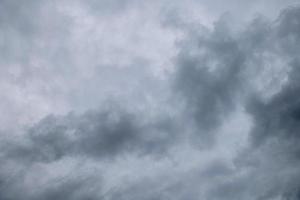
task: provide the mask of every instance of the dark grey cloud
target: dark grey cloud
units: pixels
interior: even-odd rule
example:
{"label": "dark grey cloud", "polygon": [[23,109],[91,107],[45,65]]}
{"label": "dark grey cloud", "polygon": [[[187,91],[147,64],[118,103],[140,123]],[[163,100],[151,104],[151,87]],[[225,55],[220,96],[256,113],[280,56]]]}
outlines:
{"label": "dark grey cloud", "polygon": [[270,36],[274,38],[273,43],[277,48],[276,53],[281,55],[283,60],[284,59],[288,60],[285,67],[289,69],[287,82],[281,88],[281,90],[266,101],[257,96],[255,96],[248,101],[248,112],[252,115],[254,122],[254,128],[251,135],[252,135],[253,143],[256,145],[264,144],[269,138],[277,137],[283,139],[293,140],[298,138],[297,130],[299,129],[299,101],[298,97],[299,87],[299,62],[298,64],[299,57],[296,52],[299,51],[299,39],[300,37],[298,29],[298,25],[300,20],[299,13],[299,8],[289,8],[284,11],[276,22],[272,31],[275,36]]}
{"label": "dark grey cloud", "polygon": [[29,128],[23,137],[15,141],[6,141],[2,148],[8,158],[19,160],[26,163],[45,162],[52,162],[61,159],[66,156],[76,156],[91,157],[95,159],[101,159],[103,158],[112,159],[116,156],[130,152],[140,155],[153,153],[157,154],[166,153],[168,144],[169,146],[177,136],[174,123],[170,119],[166,118],[158,122],[144,122],[130,112],[119,109],[118,106],[111,106],[111,109],[97,112],[91,111],[79,116],[72,114],[63,117],[49,116],[45,118],[35,125]]}
{"label": "dark grey cloud", "polygon": [[177,69],[175,81],[175,89],[186,101],[186,106],[194,121],[195,125],[200,128],[199,133],[203,139],[211,140],[213,138],[211,130],[216,129],[221,123],[228,113],[234,111],[238,94],[243,88],[244,82],[242,78],[241,69],[244,67],[245,59],[244,51],[240,49],[238,41],[233,37],[221,19],[215,26],[214,30],[199,36],[189,38],[187,49],[183,47],[179,54],[177,62]]}
{"label": "dark grey cloud", "polygon": [[[112,163],[119,158],[126,157],[128,154],[140,157],[151,155],[154,159],[160,159],[168,155],[169,146],[176,142],[178,135],[175,127],[177,126],[167,117],[158,121],[150,121],[142,118],[141,115],[134,114],[121,108],[115,104],[111,104],[108,108],[97,111],[89,111],[81,115],[71,114],[64,116],[48,116],[33,126],[28,128],[24,135],[20,137],[4,139],[1,143],[1,154],[0,159],[3,164],[0,181],[1,195],[1,199],[94,199],[103,198],[103,194],[101,190],[101,183],[98,176],[101,176],[101,173],[93,177],[81,173],[76,170],[66,177],[59,177],[50,181],[45,185],[36,190],[29,185],[30,192],[27,192],[24,181],[29,177],[33,176],[35,167],[41,165],[45,166],[61,162],[69,158],[89,163],[91,160],[102,163]],[[79,176],[73,174],[79,173]],[[8,168],[12,168],[13,172]]]}
{"label": "dark grey cloud", "polygon": [[[298,63],[299,57],[297,53],[299,50],[299,7],[291,7],[284,10],[276,21],[266,26],[262,29],[257,30],[258,33],[264,33],[259,42],[259,53],[269,53],[274,55],[284,61],[284,68],[289,69],[287,75],[287,81],[280,86],[280,91],[266,99],[260,94],[251,95],[246,101],[246,108],[253,121],[253,127],[250,133],[250,146],[241,155],[237,157],[237,166],[241,166],[241,170],[248,168],[250,176],[236,179],[227,184],[221,184],[220,191],[225,191],[219,197],[231,199],[238,199],[246,197],[246,199],[299,199],[299,149],[297,144],[299,143],[299,119],[298,115],[299,105],[299,65]],[[230,184],[236,184],[242,187],[237,193],[230,190]],[[269,74],[269,78],[279,81],[273,74]],[[280,77],[283,79],[285,75],[283,72]],[[239,194],[236,197],[230,196]],[[270,67],[276,68],[275,65]],[[212,195],[216,194],[215,190]]]}
{"label": "dark grey cloud", "polygon": [[[214,186],[207,190],[205,195],[206,199],[297,199],[299,187],[299,149],[297,144],[299,140],[298,134],[299,130],[299,102],[298,98],[299,88],[299,36],[299,7],[291,7],[284,10],[276,20],[272,21],[260,16],[255,19],[245,28],[236,32],[222,20],[215,24],[213,31],[197,30],[201,33],[196,35],[193,28],[187,33],[188,37],[182,48],[178,58],[178,70],[176,74],[176,91],[180,93],[185,101],[188,114],[198,127],[197,131],[203,141],[207,137],[215,138],[210,130],[216,130],[223,123],[227,123],[226,118],[235,110],[236,106],[245,105],[246,111],[252,119],[252,129],[249,136],[250,144],[235,160],[234,174],[225,175],[226,167],[224,168],[225,179],[214,182]],[[264,79],[257,84],[256,80],[260,75]],[[263,76],[264,70],[271,70]]]}
{"label": "dark grey cloud", "polygon": [[[247,112],[252,119],[252,129],[249,136],[249,146],[241,151],[231,165],[220,162],[216,162],[209,165],[200,173],[193,169],[188,173],[173,175],[179,176],[179,180],[170,179],[161,184],[151,180],[145,180],[118,193],[112,193],[119,199],[214,199],[299,199],[299,161],[298,134],[299,130],[298,103],[298,82],[299,72],[297,63],[298,57],[296,53],[298,33],[297,29],[299,8],[292,7],[283,11],[279,18],[275,21],[270,21],[263,17],[258,17],[242,30],[234,32],[221,21],[216,24],[213,31],[201,30],[198,34],[188,32],[186,40],[180,44],[181,50],[176,61],[177,66],[175,74],[175,91],[185,101],[187,116],[186,123],[190,124],[189,120],[194,120],[196,131],[201,139],[206,141],[213,140],[217,136],[213,133],[222,123],[226,123],[226,118],[240,105],[245,106]],[[265,79],[257,85],[256,79],[264,70],[268,70],[273,56],[280,60],[280,66],[275,65],[270,67],[276,72],[261,76]],[[269,82],[277,89],[275,94],[265,89]],[[287,74],[283,73],[278,75],[277,68],[282,68],[291,70]],[[278,85],[272,83],[280,79],[284,79],[288,76],[287,82],[282,82]],[[284,26],[293,21],[289,28]],[[290,30],[283,35],[282,30]],[[196,141],[197,134],[192,137]],[[153,188],[150,194],[148,188]],[[261,91],[258,87],[263,87]]]}

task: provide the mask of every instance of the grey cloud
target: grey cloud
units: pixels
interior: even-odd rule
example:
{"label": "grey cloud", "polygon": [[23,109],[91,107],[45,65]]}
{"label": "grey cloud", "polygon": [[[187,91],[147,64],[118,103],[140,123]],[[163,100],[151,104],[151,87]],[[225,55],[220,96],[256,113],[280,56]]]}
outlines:
{"label": "grey cloud", "polygon": [[[252,119],[253,125],[250,135],[251,146],[236,158],[236,167],[233,174],[230,173],[226,179],[217,183],[207,193],[207,199],[270,199],[274,198],[291,199],[296,199],[298,194],[296,188],[299,188],[299,149],[297,144],[299,140],[298,134],[299,130],[299,103],[298,99],[299,87],[299,55],[295,52],[299,52],[299,33],[298,29],[299,13],[299,7],[290,7],[283,11],[277,20],[273,22],[261,17],[254,20],[242,31],[230,34],[230,30],[226,30],[223,23],[216,24],[214,30],[211,34],[202,34],[207,37],[202,40],[196,37],[188,40],[186,49],[182,48],[182,52],[179,56],[179,68],[176,81],[176,85],[186,102],[187,109],[197,126],[201,137],[206,137],[207,132],[213,136],[208,130],[218,128],[230,114],[238,104],[245,104],[246,110]],[[278,66],[268,66],[269,58],[263,55],[272,55],[281,62],[281,67],[287,69],[287,83],[279,84],[278,92],[269,98],[264,98],[264,92],[270,91],[258,91],[255,84],[255,77],[264,70],[271,69],[275,70]],[[278,78],[271,73],[259,84],[266,88],[267,81],[276,82]],[[286,74],[281,74],[279,79],[283,79]],[[206,49],[201,52],[201,48]]]}
{"label": "grey cloud", "polygon": [[[41,199],[50,200],[54,199],[59,200],[77,200],[84,199],[91,200],[95,200],[100,198],[100,195],[98,194],[99,192],[99,188],[97,189],[92,185],[93,181],[89,180],[77,181],[79,180],[70,180],[65,183],[53,184],[51,185],[42,192],[32,199]],[[99,181],[96,183],[99,184]]]}
{"label": "grey cloud", "polygon": [[[0,199],[131,199],[192,199],[225,199],[235,200],[273,199],[278,198],[290,200],[299,199],[300,176],[299,169],[299,131],[300,105],[297,99],[299,91],[299,22],[299,8],[289,8],[282,13],[277,21],[271,22],[263,17],[255,19],[243,30],[233,31],[224,18],[216,22],[213,29],[190,24],[178,28],[187,28],[185,38],[178,46],[179,52],[176,59],[172,90],[174,99],[168,99],[175,110],[181,108],[177,101],[183,100],[185,104],[184,111],[173,118],[162,109],[155,120],[148,116],[152,110],[148,108],[142,113],[127,110],[114,105],[105,110],[104,105],[97,111],[89,111],[82,114],[72,113],[62,116],[50,115],[28,128],[22,136],[1,141],[0,165]],[[205,165],[200,169],[199,163],[180,170],[170,163],[165,176],[155,175],[155,165],[175,156],[171,150],[184,148],[187,136],[193,143],[199,140],[210,148],[207,157],[215,150],[212,144],[218,136],[217,131],[227,119],[240,106],[246,106],[246,112],[252,117],[253,127],[250,134],[251,144],[240,153],[233,161],[225,162],[217,160]],[[268,99],[263,98],[265,90],[257,91],[255,79],[258,73],[269,67],[264,64],[270,61],[263,54],[270,54],[286,64],[291,70],[288,74],[288,82],[284,83],[280,91]],[[51,179],[54,172],[48,174],[51,180],[36,189],[31,176],[43,174],[45,168],[61,162],[69,170],[66,159],[73,159],[87,165],[93,163],[113,168],[121,164],[108,175],[96,170],[92,177],[75,169],[71,177],[60,177],[56,180]],[[114,172],[123,170],[122,157],[150,158],[154,168],[144,172],[143,177],[138,176],[140,171],[122,174],[118,177],[132,176],[128,182],[121,180],[113,181]],[[27,18],[28,24],[17,19],[11,24],[20,34],[23,30],[20,22],[32,31],[34,22],[26,11],[23,16],[20,10],[22,17]],[[190,155],[178,162],[193,162],[194,156]],[[123,9],[124,4],[116,5],[114,0],[110,6]],[[108,188],[102,190],[102,181]],[[58,56],[60,58],[68,54],[67,52]],[[270,74],[267,79],[274,79]],[[261,86],[267,84],[262,80]],[[49,56],[49,60],[57,57]],[[1,15],[9,16],[8,12]]]}
{"label": "grey cloud", "polygon": [[299,8],[289,8],[283,12],[274,26],[273,31],[277,37],[273,41],[278,47],[277,53],[279,51],[284,59],[288,60],[286,68],[290,68],[288,75],[288,82],[282,86],[281,91],[273,96],[269,101],[265,101],[256,96],[249,101],[248,108],[249,113],[253,116],[255,127],[252,132],[254,143],[263,143],[266,138],[281,136],[289,138],[297,138],[297,131],[299,128],[299,102],[298,98],[299,86],[299,62],[298,64],[299,56],[295,53],[300,50],[298,45],[300,36],[298,29],[298,25],[300,21],[299,12]]}
{"label": "grey cloud", "polygon": [[4,200],[17,199],[22,199],[26,200],[33,199],[33,200],[38,199],[48,200],[53,199],[61,200],[62,199],[88,199],[92,200],[101,198],[101,181],[99,178],[95,179],[95,177],[77,177],[74,174],[73,177],[62,177],[50,181],[44,185],[40,185],[36,184],[31,186],[27,186],[24,183],[25,171],[15,176],[10,177],[7,173],[3,180],[0,189],[1,189],[0,198]]}
{"label": "grey cloud", "polygon": [[136,116],[126,111],[119,110],[117,107],[110,110],[95,112],[90,111],[81,116],[77,116],[72,114],[62,117],[48,116],[27,131],[23,139],[8,142],[4,144],[3,150],[6,154],[7,158],[20,160],[25,163],[44,162],[52,162],[61,159],[66,156],[85,156],[99,159],[104,158],[111,159],[122,154],[130,152],[141,155],[146,154],[160,154],[167,151],[167,146],[175,141],[176,134],[173,123],[168,119],[158,122],[143,122]]}
{"label": "grey cloud", "polygon": [[[56,42],[52,37],[56,37],[56,41],[63,38],[68,34],[67,30],[71,25],[71,21],[67,16],[55,9],[55,4],[48,3],[44,3],[35,0],[31,0],[24,4],[17,1],[8,1],[4,0],[0,2],[1,15],[0,28],[1,39],[2,38],[0,45],[1,51],[2,64],[17,63],[19,62],[28,67],[33,52],[35,52],[39,47],[41,40]],[[46,25],[43,20],[49,19],[51,15],[51,19]],[[60,24],[55,22],[60,19]],[[49,53],[45,50],[41,52],[45,52]],[[36,53],[42,53],[37,51]]]}
{"label": "grey cloud", "polygon": [[[280,90],[268,99],[264,99],[261,95],[255,95],[246,100],[246,108],[253,121],[253,126],[249,138],[252,145],[236,158],[238,166],[242,163],[242,169],[248,169],[252,175],[257,176],[262,178],[250,178],[250,180],[244,180],[241,184],[247,184],[246,188],[247,196],[251,196],[256,191],[256,199],[270,199],[274,198],[287,199],[299,199],[299,194],[298,189],[300,185],[299,178],[299,144],[299,118],[298,114],[299,110],[299,63],[298,65],[299,55],[295,52],[299,52],[299,36],[298,25],[300,20],[299,13],[299,7],[290,7],[283,11],[279,17],[275,22],[268,26],[269,31],[265,31],[266,35],[261,47],[262,52],[271,52],[286,63],[284,67],[290,69],[287,74],[288,80],[282,85]],[[260,188],[253,187],[255,185]]]}
{"label": "grey cloud", "polygon": [[[172,199],[176,200],[187,199],[191,200],[202,199],[213,199],[213,195],[209,196],[210,192],[216,188],[216,191],[211,192],[217,196],[218,196],[217,192],[221,194],[221,188],[217,188],[216,185],[223,183],[225,187],[229,188],[230,186],[226,184],[228,178],[235,173],[228,164],[221,161],[214,161],[209,163],[202,169],[198,168],[199,166],[193,169],[186,171],[180,171],[176,173],[165,173],[160,176],[156,177],[144,177],[139,181],[133,183],[129,185],[124,185],[116,189],[107,195],[108,199],[113,199],[111,200],[120,199],[143,199],[147,200],[158,199]],[[234,184],[232,184],[232,192],[234,189]],[[240,196],[237,193],[236,196]],[[222,195],[220,195],[220,196],[222,200]],[[242,188],[243,186],[239,187]]]}
{"label": "grey cloud", "polygon": [[95,0],[91,0],[87,3],[84,1],[82,1],[83,5],[87,6],[89,9],[90,10],[95,13],[100,15],[107,14],[112,14],[119,13],[137,4],[138,2],[135,0],[111,0],[113,1],[105,0],[99,1]]}
{"label": "grey cloud", "polygon": [[[298,30],[299,12],[297,7],[292,7],[283,11],[279,18],[274,23],[261,16],[252,21],[245,29],[236,31],[232,30],[226,19],[221,19],[216,23],[212,31],[205,29],[196,30],[192,28],[188,29],[187,34],[187,40],[181,46],[181,50],[176,61],[177,66],[177,70],[175,74],[175,92],[181,94],[182,98],[186,101],[186,108],[194,123],[200,128],[199,132],[203,132],[208,138],[213,138],[212,130],[217,129],[227,116],[234,111],[237,105],[242,104],[244,100],[250,97],[257,92],[254,84],[256,76],[269,67],[265,64],[273,61],[264,55],[272,55],[277,59],[291,66],[279,66],[282,68],[296,68],[299,62],[297,57],[299,37]],[[297,80],[298,74],[294,70],[291,74],[290,79]],[[279,80],[272,77],[273,73],[268,77],[273,83]],[[269,112],[265,112],[270,116],[275,116],[271,112],[275,110],[271,107]],[[267,118],[261,116],[257,121],[259,123]],[[297,111],[293,111],[293,116],[297,117]],[[263,110],[257,105],[258,112]],[[283,79],[284,75],[283,73],[280,77]],[[277,66],[272,67],[275,71]],[[279,83],[277,87],[281,87]],[[263,85],[267,83],[262,82]]]}
{"label": "grey cloud", "polygon": [[300,8],[298,7],[291,7],[286,9],[285,9],[281,14],[278,20],[277,19],[277,24],[278,28],[276,32],[277,35],[280,43],[280,45],[284,52],[289,56],[299,57],[298,56],[300,40],[299,27],[300,19]]}
{"label": "grey cloud", "polygon": [[[33,126],[29,128],[23,136],[17,139],[8,139],[1,142],[1,154],[0,159],[3,166],[1,170],[0,184],[0,188],[4,192],[0,193],[2,199],[91,199],[108,198],[106,194],[98,187],[101,183],[98,176],[102,174],[95,174],[95,177],[90,177],[80,172],[69,177],[63,177],[52,180],[45,185],[41,186],[38,190],[32,188],[35,184],[27,186],[33,191],[27,192],[23,182],[34,174],[34,170],[36,166],[45,166],[61,162],[69,158],[79,160],[84,163],[93,160],[100,163],[109,163],[113,164],[115,160],[127,155],[135,155],[139,157],[151,155],[155,161],[167,156],[170,146],[176,142],[177,133],[175,130],[176,125],[168,119],[150,122],[120,108],[116,105],[113,105],[106,109],[98,111],[90,111],[81,115],[70,114],[66,116],[48,116]],[[14,173],[9,172],[11,166]],[[78,170],[72,173],[77,173]]]}
{"label": "grey cloud", "polygon": [[221,124],[223,119],[235,109],[237,99],[239,93],[243,88],[244,83],[241,72],[245,62],[245,56],[243,49],[240,49],[239,42],[236,38],[234,38],[226,24],[221,19],[212,31],[204,34],[197,35],[194,37],[188,38],[187,47],[182,49],[177,60],[177,68],[175,80],[175,92],[180,94],[186,102],[186,108],[194,123],[200,128],[199,133],[203,139],[207,142],[213,139],[213,135],[211,131],[215,129]]}
{"label": "grey cloud", "polygon": [[230,175],[234,173],[234,170],[230,168],[230,166],[229,165],[221,161],[217,160],[211,163],[211,164],[207,166],[207,170],[206,168],[203,172],[201,172],[202,177],[213,178],[220,176],[226,176]]}
{"label": "grey cloud", "polygon": [[[7,113],[5,117],[0,117],[0,123],[3,128],[9,129],[37,121],[49,114],[65,114],[69,111],[80,112],[98,107],[104,101],[111,96],[118,96],[119,100],[125,103],[134,101],[140,105],[147,101],[139,100],[149,94],[159,96],[156,94],[163,82],[154,78],[151,67],[160,55],[152,55],[157,53],[151,48],[152,42],[141,38],[148,37],[147,27],[137,25],[145,22],[137,17],[128,17],[131,13],[132,6],[125,6],[124,11],[121,1],[70,1],[66,0],[46,2],[31,0],[25,4],[14,0],[10,1],[0,1],[1,17],[0,30],[0,73],[1,95],[0,109]],[[110,14],[106,15],[96,14],[87,8],[93,7],[94,3]],[[160,28],[149,19],[150,26]],[[140,37],[139,42],[133,42],[135,37]],[[131,1],[123,1],[127,5],[131,5]],[[165,36],[158,31],[158,37]],[[146,84],[139,84],[140,80]],[[86,98],[86,96],[93,96],[93,98]],[[15,106],[6,106],[11,103]],[[138,16],[141,11],[136,11]]]}

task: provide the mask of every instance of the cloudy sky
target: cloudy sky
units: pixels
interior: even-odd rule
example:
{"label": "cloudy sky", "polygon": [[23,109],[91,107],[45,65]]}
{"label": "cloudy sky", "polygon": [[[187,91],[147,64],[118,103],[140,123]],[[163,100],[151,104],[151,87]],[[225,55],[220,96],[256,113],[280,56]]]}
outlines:
{"label": "cloudy sky", "polygon": [[298,0],[223,0],[55,0],[0,0],[0,200],[300,200],[300,6]]}

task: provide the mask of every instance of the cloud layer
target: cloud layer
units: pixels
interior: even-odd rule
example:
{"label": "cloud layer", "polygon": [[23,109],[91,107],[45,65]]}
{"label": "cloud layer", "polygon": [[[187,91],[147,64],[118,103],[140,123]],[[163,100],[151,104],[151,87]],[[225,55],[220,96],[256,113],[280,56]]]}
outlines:
{"label": "cloud layer", "polygon": [[[25,4],[19,2],[2,0],[0,4],[0,81],[1,93],[0,107],[4,113],[0,118],[1,129],[0,142],[0,200],[64,199],[147,200],[153,199],[260,200],[298,200],[300,195],[299,147],[300,115],[300,102],[297,97],[300,90],[300,6],[286,6],[275,19],[272,11],[260,10],[261,1],[255,1],[248,6],[266,15],[257,15],[249,21],[247,15],[236,11],[236,7],[242,8],[244,4],[231,0],[228,5],[232,14],[227,14],[213,2],[189,0],[185,6],[176,1],[146,1],[142,3],[134,0],[122,1],[75,1],[45,2],[32,0]],[[285,4],[266,1],[273,8],[291,5],[292,1]],[[241,16],[240,20],[233,20],[232,16]],[[202,11],[193,13],[185,10]]]}

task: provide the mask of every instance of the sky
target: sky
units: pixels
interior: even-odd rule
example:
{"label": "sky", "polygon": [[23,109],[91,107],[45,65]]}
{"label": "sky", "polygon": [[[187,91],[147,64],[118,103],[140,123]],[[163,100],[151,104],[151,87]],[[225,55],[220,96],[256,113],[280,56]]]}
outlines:
{"label": "sky", "polygon": [[0,200],[300,200],[300,194],[300,42],[300,3],[296,0],[226,0],[143,0],[26,0],[0,0],[0,127]]}

